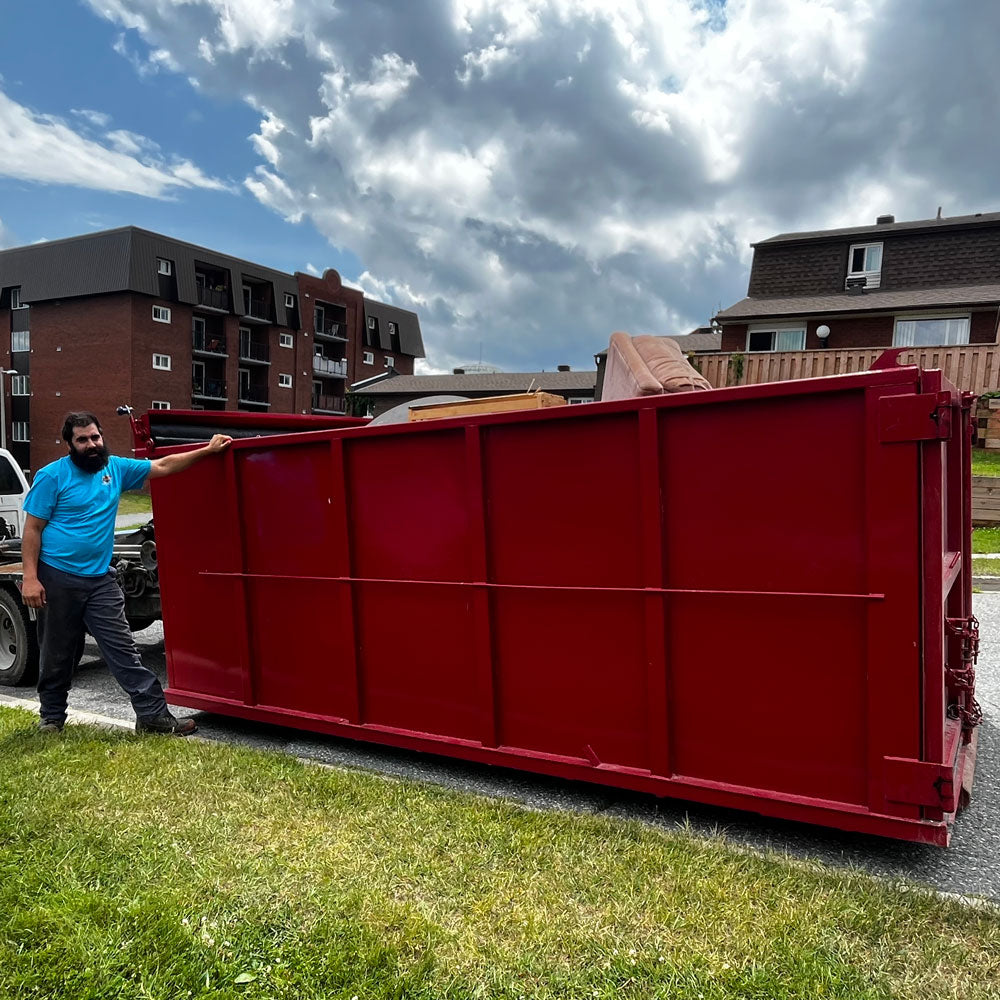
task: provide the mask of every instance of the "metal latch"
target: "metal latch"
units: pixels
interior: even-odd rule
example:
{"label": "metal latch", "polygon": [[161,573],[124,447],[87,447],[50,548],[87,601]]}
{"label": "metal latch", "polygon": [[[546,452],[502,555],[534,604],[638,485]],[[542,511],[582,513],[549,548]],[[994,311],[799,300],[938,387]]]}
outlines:
{"label": "metal latch", "polygon": [[950,687],[962,701],[953,703],[948,706],[948,716],[961,720],[964,729],[973,729],[982,722],[982,711],[975,697],[975,665],[978,659],[979,645],[979,622],[973,614],[967,618],[945,618],[947,635],[961,639],[959,666],[952,663],[946,664],[946,676]]}
{"label": "metal latch", "polygon": [[893,802],[941,809],[951,813],[957,809],[958,801],[954,767],[906,758],[884,757],[883,761],[884,767],[884,790],[886,799]]}
{"label": "metal latch", "polygon": [[951,394],[943,391],[935,393],[909,394],[882,396],[879,400],[879,442],[884,443],[893,443],[948,439],[951,435]]}

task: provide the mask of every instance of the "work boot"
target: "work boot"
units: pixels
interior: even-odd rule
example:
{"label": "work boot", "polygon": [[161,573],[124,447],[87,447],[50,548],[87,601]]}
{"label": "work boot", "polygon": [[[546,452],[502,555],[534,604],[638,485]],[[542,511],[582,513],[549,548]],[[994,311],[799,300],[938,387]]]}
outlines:
{"label": "work boot", "polygon": [[135,730],[140,734],[158,734],[180,736],[187,736],[197,732],[197,725],[192,719],[178,720],[168,712],[158,716],[143,718],[137,718]]}
{"label": "work boot", "polygon": [[52,720],[40,719],[38,726],[38,733],[60,733],[63,729],[63,723]]}

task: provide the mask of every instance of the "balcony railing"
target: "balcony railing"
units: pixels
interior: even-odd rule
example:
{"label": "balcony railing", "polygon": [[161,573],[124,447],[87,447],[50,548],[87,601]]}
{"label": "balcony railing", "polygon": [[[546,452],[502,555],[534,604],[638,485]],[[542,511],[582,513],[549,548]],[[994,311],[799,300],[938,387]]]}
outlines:
{"label": "balcony railing", "polygon": [[247,385],[243,384],[239,390],[239,401],[252,403],[265,404],[269,403],[268,394],[267,386]]}
{"label": "balcony railing", "polygon": [[192,342],[192,346],[194,351],[219,355],[226,356],[226,348],[225,337],[215,334],[207,334],[203,332],[193,331]]}
{"label": "balcony railing", "polygon": [[315,332],[316,336],[344,341],[348,340],[341,330],[341,324],[333,321],[326,321],[316,326]]}
{"label": "balcony railing", "polygon": [[345,397],[333,395],[312,394],[312,409],[334,412],[345,412]]}
{"label": "balcony railing", "polygon": [[198,303],[205,306],[215,309],[228,312],[229,308],[229,295],[227,290],[207,287],[199,284],[197,288]]}
{"label": "balcony railing", "polygon": [[[889,350],[888,346],[841,350],[830,348],[791,352],[740,352],[696,355],[692,361],[712,386],[717,388],[816,377],[868,370],[883,352]],[[898,364],[916,364],[922,368],[942,370],[946,378],[960,389],[980,394],[1000,390],[1000,344],[916,347],[904,349],[898,359]]]}
{"label": "balcony railing", "polygon": [[248,300],[244,299],[245,315],[254,319],[269,322],[270,316],[266,301],[261,298],[251,298]]}
{"label": "balcony railing", "polygon": [[341,360],[333,359],[329,359],[319,356],[313,356],[313,371],[315,373],[345,377],[347,376],[347,363],[346,359]]}
{"label": "balcony railing", "polygon": [[192,385],[192,395],[205,398],[216,399],[227,399],[226,384],[223,380],[211,379],[200,380],[195,379]]}
{"label": "balcony railing", "polygon": [[262,362],[269,362],[269,345],[263,342],[251,341],[241,338],[239,353],[240,360],[246,360]]}

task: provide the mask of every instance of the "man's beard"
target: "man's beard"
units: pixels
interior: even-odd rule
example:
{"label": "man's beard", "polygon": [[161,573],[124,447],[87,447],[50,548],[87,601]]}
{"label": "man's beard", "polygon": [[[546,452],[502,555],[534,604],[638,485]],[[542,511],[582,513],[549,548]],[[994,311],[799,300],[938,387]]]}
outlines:
{"label": "man's beard", "polygon": [[82,454],[75,449],[71,447],[70,452],[71,459],[78,468],[90,473],[97,473],[107,465],[109,452],[106,446],[100,446],[87,453]]}

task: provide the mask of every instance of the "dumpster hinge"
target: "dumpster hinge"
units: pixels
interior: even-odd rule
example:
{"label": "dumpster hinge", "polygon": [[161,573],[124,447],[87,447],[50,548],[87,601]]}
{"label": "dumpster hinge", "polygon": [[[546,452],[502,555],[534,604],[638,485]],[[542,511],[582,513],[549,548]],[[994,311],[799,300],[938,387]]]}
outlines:
{"label": "dumpster hinge", "polygon": [[893,802],[936,808],[949,812],[956,811],[958,802],[958,791],[953,767],[906,758],[884,757],[884,788],[886,800]]}
{"label": "dumpster hinge", "polygon": [[948,439],[951,435],[951,394],[943,391],[935,393],[910,394],[883,396],[879,399],[879,442],[884,443],[896,443]]}
{"label": "dumpster hinge", "polygon": [[978,659],[979,645],[979,622],[973,614],[966,618],[946,618],[947,635],[961,639],[960,656],[960,665],[946,664],[946,677],[949,689],[960,699],[948,704],[948,714],[952,718],[961,720],[963,729],[970,730],[982,723],[982,711],[975,697],[975,665]]}

